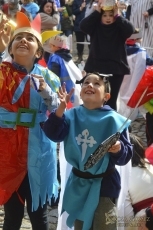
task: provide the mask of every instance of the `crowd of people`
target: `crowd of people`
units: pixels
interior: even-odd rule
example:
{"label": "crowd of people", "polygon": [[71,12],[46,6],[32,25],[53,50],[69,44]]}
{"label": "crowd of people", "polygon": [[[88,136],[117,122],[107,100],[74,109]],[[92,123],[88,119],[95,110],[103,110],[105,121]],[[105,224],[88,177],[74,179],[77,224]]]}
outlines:
{"label": "crowd of people", "polygon": [[[4,206],[5,213],[3,226],[3,230],[19,230],[24,216],[24,206],[26,205],[27,210],[33,230],[49,230],[47,210],[47,205],[58,205],[59,213],[57,230],[141,230],[153,230],[153,198],[152,194],[153,172],[152,161],[145,155],[147,146],[151,150],[153,142],[153,89],[152,85],[153,65],[153,36],[152,27],[153,1],[135,0],[90,0],[44,0],[40,1],[26,0],[9,0],[1,2],[0,21],[0,139],[0,205]],[[139,130],[134,134],[131,122],[144,118],[145,126],[146,144],[139,137]],[[83,60],[84,44],[87,40],[89,50],[84,69],[79,69],[79,65]],[[74,62],[71,46],[73,35],[76,40],[77,60]]]}

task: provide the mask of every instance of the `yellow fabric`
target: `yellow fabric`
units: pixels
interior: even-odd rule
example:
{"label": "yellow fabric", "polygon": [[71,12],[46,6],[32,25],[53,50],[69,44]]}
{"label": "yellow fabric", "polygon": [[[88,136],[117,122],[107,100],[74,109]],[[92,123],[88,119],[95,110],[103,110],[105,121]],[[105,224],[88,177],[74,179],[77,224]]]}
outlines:
{"label": "yellow fabric", "polygon": [[151,114],[153,114],[153,106],[150,102],[149,100],[148,102],[147,102],[143,105],[146,110]]}

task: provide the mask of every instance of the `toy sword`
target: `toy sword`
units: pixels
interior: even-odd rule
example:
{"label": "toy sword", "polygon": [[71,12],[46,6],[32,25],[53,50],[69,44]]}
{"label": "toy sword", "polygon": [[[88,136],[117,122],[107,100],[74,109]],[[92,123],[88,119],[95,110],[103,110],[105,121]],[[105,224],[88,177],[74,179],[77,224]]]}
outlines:
{"label": "toy sword", "polygon": [[141,96],[136,105],[134,109],[127,118],[117,132],[109,137],[101,143],[98,147],[94,152],[95,153],[91,154],[87,160],[87,161],[84,165],[84,170],[86,170],[92,167],[99,162],[99,161],[108,151],[112,146],[113,145],[115,144],[118,139],[119,141],[120,136],[120,132],[131,116],[135,110],[138,106],[145,94],[148,88],[149,87],[147,87]]}

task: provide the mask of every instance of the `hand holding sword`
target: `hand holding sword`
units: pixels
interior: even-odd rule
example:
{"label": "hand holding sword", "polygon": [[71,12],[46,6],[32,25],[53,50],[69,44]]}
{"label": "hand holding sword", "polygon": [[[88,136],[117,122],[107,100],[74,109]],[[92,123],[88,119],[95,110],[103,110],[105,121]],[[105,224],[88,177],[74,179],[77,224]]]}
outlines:
{"label": "hand holding sword", "polygon": [[148,87],[146,87],[146,88],[142,94],[135,107],[133,110],[124,122],[117,132],[109,137],[101,143],[98,147],[94,152],[94,153],[90,155],[87,161],[84,165],[84,170],[86,170],[92,167],[99,162],[106,153],[110,151],[112,152],[112,150],[115,146],[114,145],[116,144],[120,137],[120,132],[136,109],[139,105],[144,96],[147,91]]}

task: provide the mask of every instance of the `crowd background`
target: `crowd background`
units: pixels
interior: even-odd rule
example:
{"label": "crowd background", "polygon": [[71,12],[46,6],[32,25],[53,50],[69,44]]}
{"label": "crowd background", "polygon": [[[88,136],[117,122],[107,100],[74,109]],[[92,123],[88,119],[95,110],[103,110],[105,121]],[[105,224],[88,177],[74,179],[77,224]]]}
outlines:
{"label": "crowd background", "polygon": [[[61,30],[66,36],[73,35],[69,37],[72,45],[71,50],[72,57],[77,66],[82,70],[86,61],[88,57],[90,47],[88,43],[90,42],[90,37],[88,37],[80,30],[78,22],[89,14],[93,11],[96,3],[96,1],[85,1],[75,0],[61,1],[61,2],[57,0],[53,1],[50,0],[46,2],[51,2],[53,9],[55,12],[56,23],[54,20],[54,24],[48,23],[52,26],[48,29]],[[125,1],[120,1],[121,5],[120,9],[122,16],[128,18],[133,24],[136,27],[142,28],[142,37],[141,46],[147,49],[148,54],[152,57],[153,42],[151,29],[153,17],[151,17],[153,12],[153,8],[152,1],[148,0],[144,1],[139,1],[139,9],[136,8],[137,0]],[[30,20],[33,20],[38,13],[43,13],[43,9],[44,3],[42,0],[36,1],[27,1],[10,0],[6,1],[0,1],[1,8],[9,18],[15,19],[15,12],[19,10],[19,11],[24,12],[28,16]],[[144,146],[147,147],[146,132],[146,121],[144,115],[140,115],[133,120],[131,125],[132,127],[132,132],[139,136],[143,141]],[[53,21],[54,19],[52,13],[46,13],[48,18]],[[50,53],[44,57],[47,63]],[[78,5],[80,6],[79,11],[80,11],[79,15],[76,9]],[[31,12],[31,8],[36,9],[35,12]],[[138,16],[136,15],[135,11],[139,12]],[[91,12],[87,12],[86,8],[87,9]],[[7,7],[8,13],[6,10],[6,5]]]}

